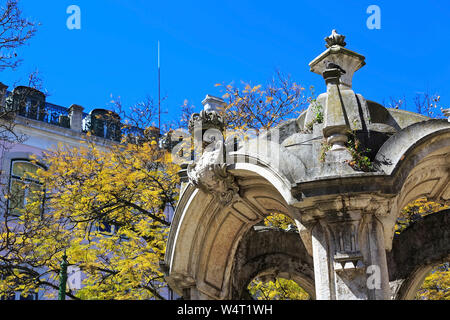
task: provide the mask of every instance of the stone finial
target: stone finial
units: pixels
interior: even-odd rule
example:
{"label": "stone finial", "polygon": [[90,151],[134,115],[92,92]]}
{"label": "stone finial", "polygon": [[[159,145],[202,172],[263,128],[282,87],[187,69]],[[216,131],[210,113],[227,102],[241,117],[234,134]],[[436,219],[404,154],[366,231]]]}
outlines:
{"label": "stone finial", "polygon": [[352,79],[355,72],[365,65],[365,57],[344,47],[346,44],[344,40],[346,38],[342,35],[337,34],[336,30],[333,30],[332,34],[325,39],[327,43],[327,50],[322,53],[309,64],[311,71],[322,76],[325,70],[331,69],[331,66],[338,66],[334,68],[340,69],[342,74],[339,85],[340,85],[341,89],[352,89]]}
{"label": "stone finial", "polygon": [[446,109],[442,109],[442,113],[443,113],[446,118],[447,116],[449,123],[450,121],[450,108]]}
{"label": "stone finial", "polygon": [[344,47],[346,46],[345,37],[345,36],[338,34],[336,30],[334,28],[331,35],[325,38],[326,44],[326,48],[329,48],[335,45],[340,45],[338,46]]}

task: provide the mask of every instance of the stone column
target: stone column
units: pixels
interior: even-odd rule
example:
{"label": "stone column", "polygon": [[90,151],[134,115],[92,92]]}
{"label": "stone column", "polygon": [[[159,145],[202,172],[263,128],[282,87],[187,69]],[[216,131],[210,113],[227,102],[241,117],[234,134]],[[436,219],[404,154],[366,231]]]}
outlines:
{"label": "stone column", "polygon": [[343,71],[337,68],[328,68],[322,73],[327,86],[327,98],[324,113],[324,123],[323,132],[324,136],[327,140],[327,143],[332,146],[330,151],[343,153],[342,159],[346,160],[352,159],[345,145],[348,140],[347,133],[349,132],[350,128],[347,117],[345,113],[345,109],[339,89],[340,78]]}
{"label": "stone column", "polygon": [[309,221],[306,225],[310,229],[315,278],[316,296],[317,300],[381,300],[390,298],[389,283],[382,225],[375,216],[356,210],[345,212],[328,212]]}
{"label": "stone column", "polygon": [[69,109],[70,127],[73,130],[78,132],[82,132],[82,126],[83,112],[84,108],[81,106],[74,104],[72,105],[71,105]]}

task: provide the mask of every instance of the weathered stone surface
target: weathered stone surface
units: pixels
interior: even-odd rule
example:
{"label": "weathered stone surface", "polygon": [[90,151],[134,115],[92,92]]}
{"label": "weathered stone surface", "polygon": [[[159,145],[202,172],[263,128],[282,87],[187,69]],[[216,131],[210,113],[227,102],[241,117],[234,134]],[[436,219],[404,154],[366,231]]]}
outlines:
{"label": "weathered stone surface", "polygon": [[227,166],[226,164],[221,162],[220,158],[222,157],[223,149],[223,143],[219,141],[214,151],[208,153],[209,157],[202,157],[199,162],[190,164],[187,169],[187,174],[192,183],[203,190],[203,191],[212,193],[217,198],[221,205],[226,206],[231,203],[233,199],[237,194],[239,188],[235,181],[234,177],[228,173]]}

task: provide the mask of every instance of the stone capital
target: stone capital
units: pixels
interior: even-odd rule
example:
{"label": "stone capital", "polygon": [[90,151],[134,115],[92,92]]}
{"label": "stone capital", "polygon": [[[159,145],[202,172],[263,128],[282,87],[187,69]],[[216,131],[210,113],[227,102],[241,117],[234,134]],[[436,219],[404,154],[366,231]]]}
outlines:
{"label": "stone capital", "polygon": [[76,104],[72,104],[69,108],[69,113],[76,112],[83,112],[84,108],[84,107],[81,106]]}

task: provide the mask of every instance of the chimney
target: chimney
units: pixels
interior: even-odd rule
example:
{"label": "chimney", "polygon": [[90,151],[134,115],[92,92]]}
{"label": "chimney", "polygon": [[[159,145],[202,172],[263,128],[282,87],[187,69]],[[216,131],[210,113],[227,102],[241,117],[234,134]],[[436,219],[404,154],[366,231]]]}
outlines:
{"label": "chimney", "polygon": [[78,132],[82,132],[82,124],[83,112],[84,108],[81,106],[74,104],[72,104],[69,109],[70,127],[73,130]]}
{"label": "chimney", "polygon": [[1,82],[0,83],[0,107],[4,107],[5,106],[6,98],[6,94],[8,86],[7,86]]}

